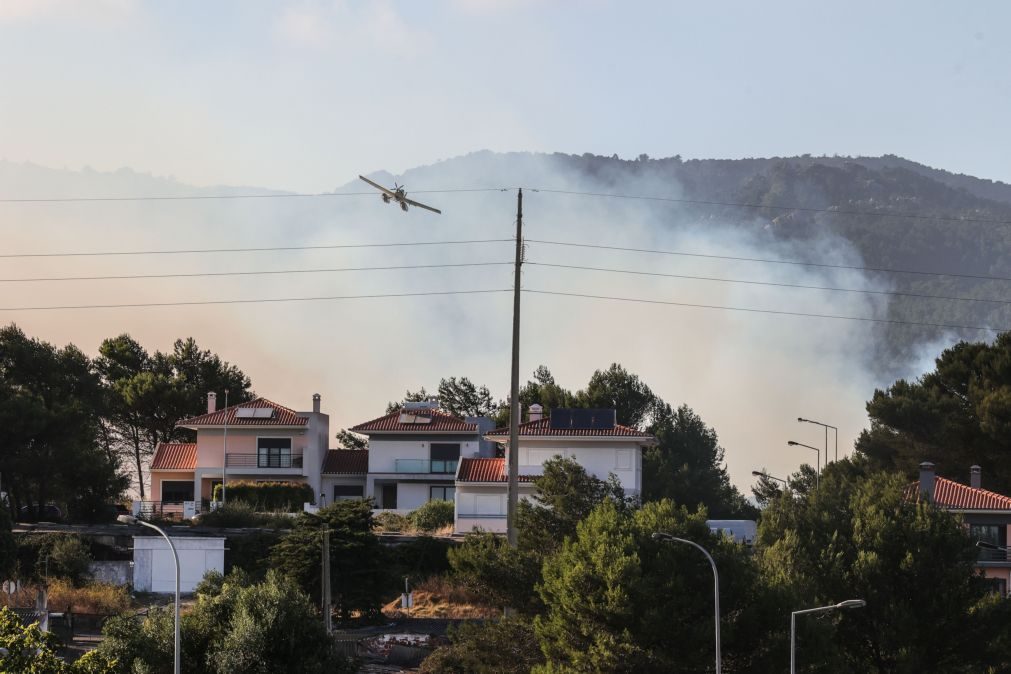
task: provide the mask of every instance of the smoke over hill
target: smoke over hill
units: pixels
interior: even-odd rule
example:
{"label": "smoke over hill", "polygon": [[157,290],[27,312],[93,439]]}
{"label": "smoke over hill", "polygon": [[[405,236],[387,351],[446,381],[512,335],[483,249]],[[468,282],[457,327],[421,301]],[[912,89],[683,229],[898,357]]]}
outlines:
{"label": "smoke over hill", "polygon": [[[862,406],[875,387],[924,370],[923,357],[959,337],[990,338],[992,333],[794,315],[815,314],[956,325],[1011,326],[1007,304],[893,296],[884,292],[995,298],[1006,296],[1006,283],[994,280],[871,272],[846,267],[935,270],[978,276],[1011,276],[1011,242],[1007,225],[851,213],[870,211],[1011,222],[1011,187],[932,169],[897,158],[808,158],[683,161],[552,155],[476,153],[381,179],[406,183],[410,194],[445,211],[443,216],[385,206],[356,179],[329,196],[178,201],[169,200],[0,204],[5,253],[261,248],[388,243],[388,247],[128,256],[3,258],[3,278],[197,274],[217,276],[1,283],[2,322],[15,321],[31,334],[94,352],[102,338],[127,331],[150,348],[165,348],[177,337],[191,335],[249,372],[259,393],[297,407],[307,405],[312,392],[321,391],[336,428],[376,415],[406,388],[431,387],[441,376],[466,375],[504,397],[507,390],[511,299],[507,293],[86,310],[10,310],[19,307],[300,298],[509,289],[516,191],[441,191],[523,186],[527,245],[524,289],[568,294],[524,294],[522,372],[546,363],[562,385],[578,389],[595,369],[620,361],[667,400],[693,406],[719,432],[735,483],[746,485],[755,467],[786,474],[807,457],[785,447],[787,438],[820,445],[816,431],[796,426],[800,415],[840,426],[840,447],[847,450],[866,421]],[[277,194],[253,188],[196,188],[126,170],[110,174],[0,163],[0,198]],[[772,264],[725,258],[806,261],[835,267]],[[566,192],[661,196],[671,201],[579,195]],[[477,264],[488,265],[350,271],[346,268]],[[506,241],[432,246],[399,244],[506,239]],[[691,256],[623,251],[614,248],[674,251]],[[228,276],[224,272],[299,272]],[[643,302],[594,299],[571,295],[605,296]]]}

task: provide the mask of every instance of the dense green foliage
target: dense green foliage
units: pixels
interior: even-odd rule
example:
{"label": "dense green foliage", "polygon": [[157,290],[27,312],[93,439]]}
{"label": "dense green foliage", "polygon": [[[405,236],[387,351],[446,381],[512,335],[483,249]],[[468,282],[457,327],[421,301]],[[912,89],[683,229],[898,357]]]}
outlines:
{"label": "dense green foliage", "polygon": [[410,513],[408,517],[410,523],[416,528],[422,531],[431,532],[454,525],[455,509],[453,501],[441,500],[430,500]]}
{"label": "dense green foliage", "polygon": [[984,672],[989,665],[1006,672],[1011,662],[1002,647],[1007,638],[1011,605],[988,596],[985,586],[973,569],[978,552],[957,518],[927,503],[912,503],[903,495],[908,483],[899,476],[869,472],[866,463],[843,460],[826,467],[819,488],[799,497],[789,491],[770,503],[763,513],[759,534],[760,560],[766,582],[790,594],[797,608],[824,605],[856,597],[868,601],[865,609],[840,612],[820,619],[803,619],[800,624],[798,657],[809,671],[859,671],[871,674],[927,671]]}
{"label": "dense green foliage", "polygon": [[55,654],[56,640],[52,634],[40,632],[37,625],[23,626],[17,616],[6,607],[0,607],[0,648],[7,649],[7,655],[0,657],[0,674],[118,674],[117,664],[100,653],[89,653],[74,663],[69,665]]}
{"label": "dense green foliage", "polygon": [[[197,587],[197,604],[184,614],[181,624],[182,670],[192,674],[255,674],[285,671],[334,674],[354,672],[352,664],[336,656],[317,610],[310,599],[284,574],[272,570],[261,583],[253,584],[245,573],[237,572],[225,577],[212,573]],[[98,652],[118,662],[117,674],[159,674],[172,672],[173,650],[173,615],[169,609],[154,609],[143,619],[125,616],[111,619],[103,631],[104,639]]]}
{"label": "dense green foliage", "polygon": [[535,667],[544,662],[531,623],[521,618],[508,618],[483,625],[465,623],[450,631],[451,645],[440,649],[424,661],[420,670],[422,674],[527,674]]}
{"label": "dense green foliage", "polygon": [[12,532],[12,522],[7,508],[0,504],[0,578],[11,578],[16,567],[17,557],[17,542]]}
{"label": "dense green foliage", "polygon": [[353,618],[367,622],[379,619],[386,579],[383,567],[384,554],[378,540],[372,530],[372,504],[370,500],[341,500],[322,508],[315,514],[303,513],[297,516],[294,528],[271,549],[271,563],[273,568],[282,569],[311,597],[321,597],[321,573],[322,535],[324,527],[330,530],[331,585],[333,610],[340,621],[349,621]]}
{"label": "dense green foliage", "polygon": [[[305,503],[315,503],[315,497],[312,487],[306,483],[282,481],[259,482],[245,481],[229,482],[225,494],[228,503],[242,502],[261,512],[301,512]],[[216,484],[213,494],[214,500],[221,501],[222,485]]]}
{"label": "dense green foliage", "polygon": [[524,614],[533,615],[543,607],[536,592],[536,585],[541,579],[542,555],[535,551],[511,547],[499,536],[490,533],[477,532],[468,534],[462,544],[448,551],[449,563],[455,580],[484,598],[492,605],[512,608]]}
{"label": "dense green foliage", "polygon": [[[432,397],[438,397],[441,409],[447,413],[462,418],[473,416],[485,416],[491,414],[497,407],[488,388],[484,386],[477,386],[466,377],[451,377],[441,379],[436,394],[431,394],[423,387],[417,391],[406,391],[403,402],[418,402],[425,401]],[[389,402],[386,409],[388,413],[400,408],[403,401]]]}
{"label": "dense green foliage", "polygon": [[179,420],[206,412],[206,399],[208,391],[216,391],[223,404],[222,392],[228,389],[230,405],[251,400],[250,379],[236,367],[225,362],[208,350],[201,350],[192,338],[176,340],[171,353],[149,353],[129,335],[124,335],[104,340],[99,349],[100,356],[95,363],[107,391],[107,410],[104,427],[106,447],[131,465],[143,500],[145,496],[144,465],[159,442],[185,440],[193,432],[175,427]]}
{"label": "dense green foliage", "polygon": [[16,576],[27,581],[41,581],[48,577],[66,579],[76,586],[81,586],[89,575],[89,566],[93,558],[90,547],[81,537],[71,534],[52,533],[48,534],[21,534],[16,537]]}
{"label": "dense green foliage", "polygon": [[294,524],[294,518],[285,512],[261,512],[247,501],[237,500],[229,500],[226,504],[200,514],[196,522],[200,526],[227,528],[259,528],[282,529],[291,528]]}
{"label": "dense green foliage", "polygon": [[880,468],[901,471],[912,478],[920,461],[933,461],[944,476],[968,483],[971,464],[982,465],[986,488],[1002,493],[1011,493],[1011,465],[1006,459],[1011,447],[1011,333],[1003,333],[991,344],[979,342],[961,342],[943,352],[937,360],[935,369],[914,382],[899,380],[886,390],[877,390],[867,406],[872,428],[863,432],[857,442],[857,449]]}
{"label": "dense green foliage", "polygon": [[536,672],[706,672],[714,659],[713,616],[712,571],[704,555],[689,546],[654,540],[651,535],[659,530],[699,542],[711,552],[721,573],[722,642],[725,671],[763,671],[781,651],[777,633],[783,628],[768,619],[776,614],[773,603],[763,590],[756,565],[742,546],[709,534],[704,511],[693,513],[666,500],[647,504],[633,512],[623,511],[607,500],[580,523],[576,538],[568,539],[558,553],[547,558],[539,591],[547,609],[535,619],[536,632],[548,662]]}
{"label": "dense green foliage", "polygon": [[102,504],[118,496],[127,484],[118,474],[118,458],[102,445],[102,415],[105,408],[105,391],[93,363],[72,344],[61,349],[42,341],[28,337],[14,325],[0,328],[0,447],[0,472],[14,512],[26,505],[34,511],[40,506],[54,501],[71,508],[71,516],[86,517],[99,509]]}

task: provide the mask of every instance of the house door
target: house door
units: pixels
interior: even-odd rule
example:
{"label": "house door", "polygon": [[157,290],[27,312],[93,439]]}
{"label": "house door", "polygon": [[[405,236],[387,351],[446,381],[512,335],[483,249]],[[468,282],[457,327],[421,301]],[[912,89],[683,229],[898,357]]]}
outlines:
{"label": "house door", "polygon": [[396,482],[392,484],[386,484],[382,485],[382,509],[397,509],[397,487]]}

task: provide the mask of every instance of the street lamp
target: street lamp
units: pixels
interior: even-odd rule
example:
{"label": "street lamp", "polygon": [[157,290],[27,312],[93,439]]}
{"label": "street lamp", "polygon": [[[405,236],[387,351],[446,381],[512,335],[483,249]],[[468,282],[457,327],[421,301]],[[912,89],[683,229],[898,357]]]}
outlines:
{"label": "street lamp", "polygon": [[844,609],[863,608],[866,604],[865,600],[858,599],[846,600],[834,605],[816,608],[795,611],[791,613],[791,647],[790,674],[795,674],[796,670],[795,645],[796,619],[798,615],[810,614],[830,612],[835,610]]}
{"label": "street lamp", "polygon": [[800,417],[798,417],[797,422],[809,423],[821,426],[825,428],[825,442],[826,464],[828,463],[828,429],[833,429],[835,442],[835,447],[834,460],[838,462],[838,429],[837,427],[820,422]]}
{"label": "street lamp", "polygon": [[720,620],[719,606],[720,602],[719,587],[719,580],[717,568],[715,562],[709,552],[697,543],[662,532],[656,532],[651,535],[654,540],[661,540],[674,543],[687,544],[697,549],[703,553],[711,565],[714,576],[714,597],[715,651],[715,670],[716,674],[721,674],[722,670],[721,665]]}
{"label": "street lamp", "polygon": [[816,452],[817,456],[816,489],[820,484],[820,457],[821,451],[819,448],[808,445],[791,440],[787,442],[789,446],[798,446],[810,449]]}
{"label": "street lamp", "polygon": [[166,540],[173,555],[175,564],[175,611],[174,634],[174,674],[180,674],[180,566],[178,554],[171,540],[161,528],[131,515],[121,515],[116,518],[121,523],[131,525],[140,525],[155,530]]}
{"label": "street lamp", "polygon": [[753,470],[752,475],[756,477],[761,477],[766,479],[780,482],[788,486],[788,481],[771,475],[765,472],[761,471]]}

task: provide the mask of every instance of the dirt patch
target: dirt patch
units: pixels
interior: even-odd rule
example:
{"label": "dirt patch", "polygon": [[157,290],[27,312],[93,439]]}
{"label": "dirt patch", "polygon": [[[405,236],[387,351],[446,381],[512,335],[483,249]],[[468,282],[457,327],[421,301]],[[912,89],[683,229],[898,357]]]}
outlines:
{"label": "dirt patch", "polygon": [[400,595],[383,607],[383,614],[389,618],[396,619],[407,617],[416,618],[461,619],[485,619],[501,617],[501,608],[486,605],[477,594],[453,584],[445,578],[433,578],[420,583],[413,589],[414,605],[409,612],[401,608],[401,600]]}

